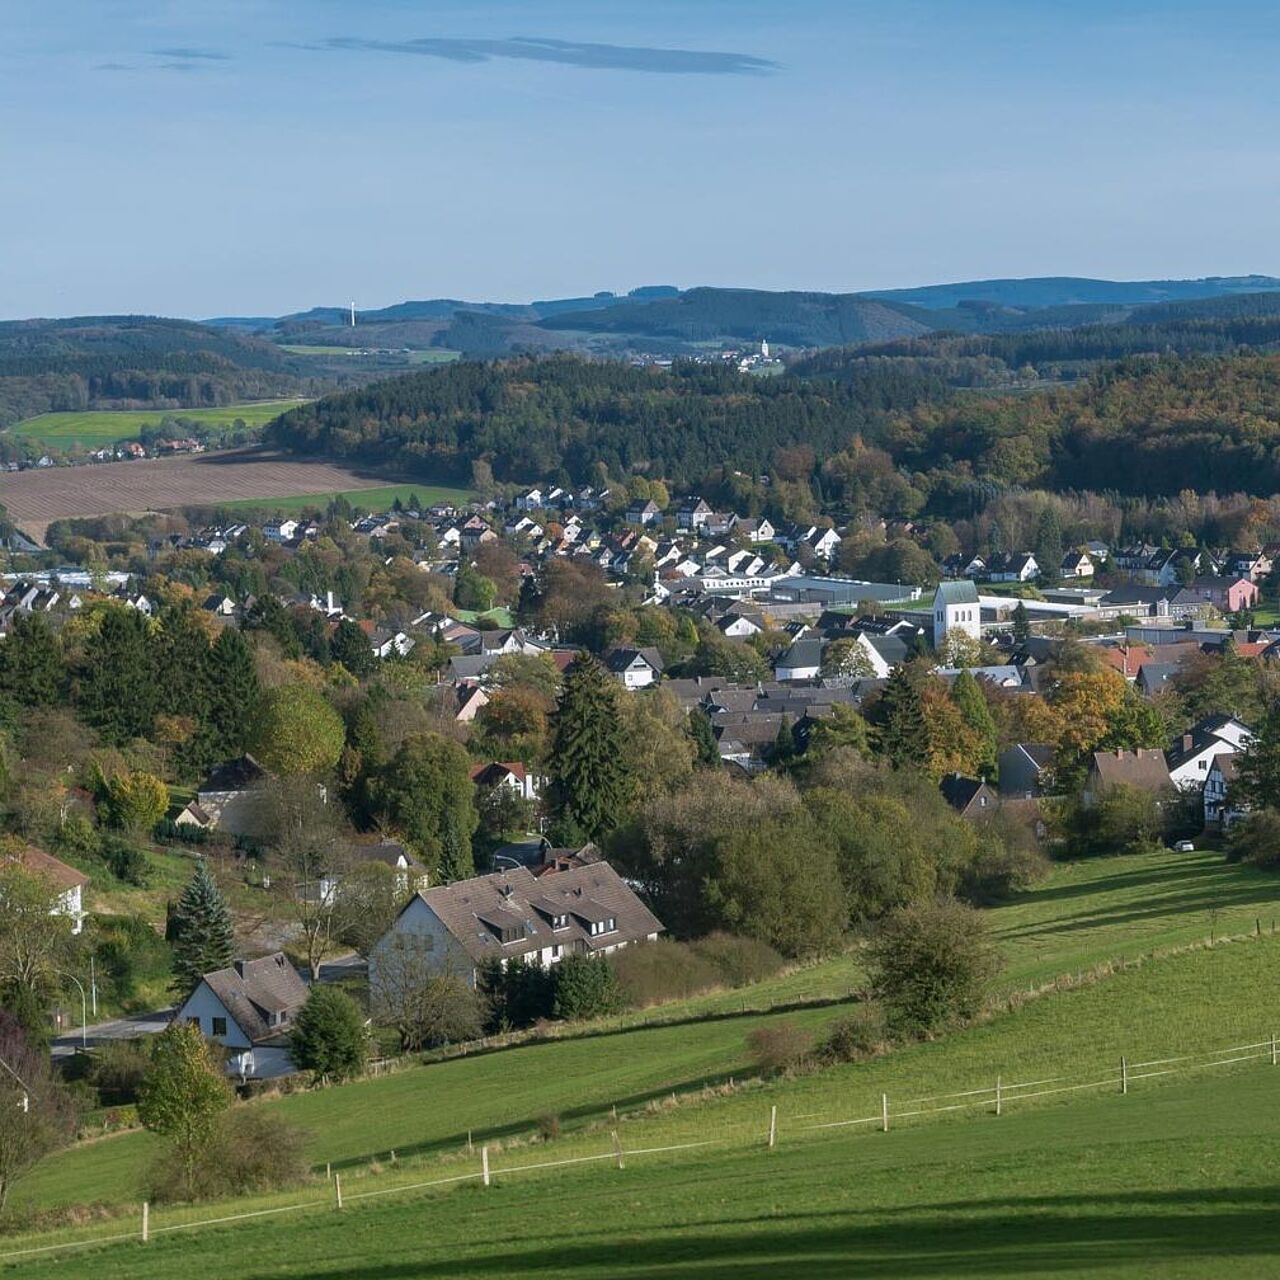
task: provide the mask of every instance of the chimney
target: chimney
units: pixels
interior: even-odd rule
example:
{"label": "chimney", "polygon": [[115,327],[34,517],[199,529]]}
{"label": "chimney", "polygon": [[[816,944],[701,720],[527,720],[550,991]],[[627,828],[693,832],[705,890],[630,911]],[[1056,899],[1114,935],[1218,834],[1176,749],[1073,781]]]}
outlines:
{"label": "chimney", "polygon": [[1183,750],[1190,751],[1193,741],[1192,735],[1188,733],[1183,735],[1182,740]]}
{"label": "chimney", "polygon": [[233,962],[233,966],[237,974],[243,979],[245,962],[243,959],[237,959]]}

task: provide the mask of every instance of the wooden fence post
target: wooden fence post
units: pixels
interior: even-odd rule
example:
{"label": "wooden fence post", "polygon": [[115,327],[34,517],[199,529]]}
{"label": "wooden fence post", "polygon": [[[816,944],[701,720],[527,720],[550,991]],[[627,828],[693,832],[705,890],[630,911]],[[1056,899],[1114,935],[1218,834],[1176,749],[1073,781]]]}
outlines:
{"label": "wooden fence post", "polygon": [[1277,1038],[1275,1033],[1273,1032],[1270,1039],[1270,1045],[1271,1065],[1276,1066],[1278,1061],[1277,1054]]}
{"label": "wooden fence post", "polygon": [[473,1154],[472,1130],[468,1129],[467,1134],[467,1145],[468,1155]]}
{"label": "wooden fence post", "polygon": [[142,1215],[141,1238],[143,1243],[149,1242],[149,1203],[144,1201],[142,1205]]}
{"label": "wooden fence post", "polygon": [[768,1137],[768,1146],[771,1150],[776,1145],[777,1127],[777,1106],[772,1104],[771,1109]]}
{"label": "wooden fence post", "polygon": [[998,1074],[995,1092],[995,1114],[999,1117],[1002,1113],[1002,1077]]}
{"label": "wooden fence post", "polygon": [[335,1204],[336,1209],[341,1210],[343,1205],[341,1186],[340,1174],[334,1174]]}
{"label": "wooden fence post", "polygon": [[326,1162],[326,1180],[332,1180],[332,1176],[331,1162]]}
{"label": "wooden fence post", "polygon": [[611,1135],[616,1161],[617,1168],[621,1170],[625,1168],[623,1149],[617,1130],[612,1130]]}
{"label": "wooden fence post", "polygon": [[1122,1056],[1121,1061],[1121,1089],[1122,1095],[1127,1095],[1128,1089],[1128,1072],[1127,1057]]}
{"label": "wooden fence post", "polygon": [[889,1102],[887,1093],[882,1093],[882,1131],[887,1133],[889,1130]]}
{"label": "wooden fence post", "polygon": [[486,1145],[482,1146],[481,1156],[482,1158],[482,1182],[484,1187],[489,1187],[491,1183],[488,1146]]}

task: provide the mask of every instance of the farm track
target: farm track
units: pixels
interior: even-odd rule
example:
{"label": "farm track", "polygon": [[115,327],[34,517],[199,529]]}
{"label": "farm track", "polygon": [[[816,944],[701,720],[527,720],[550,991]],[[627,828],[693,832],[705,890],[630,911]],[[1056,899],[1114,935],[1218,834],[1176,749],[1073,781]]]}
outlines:
{"label": "farm track", "polygon": [[301,459],[276,452],[253,448],[190,456],[105,463],[0,474],[0,500],[16,525],[31,537],[42,543],[49,524],[59,519],[152,511],[238,500],[281,497],[376,487],[402,479],[323,459]]}

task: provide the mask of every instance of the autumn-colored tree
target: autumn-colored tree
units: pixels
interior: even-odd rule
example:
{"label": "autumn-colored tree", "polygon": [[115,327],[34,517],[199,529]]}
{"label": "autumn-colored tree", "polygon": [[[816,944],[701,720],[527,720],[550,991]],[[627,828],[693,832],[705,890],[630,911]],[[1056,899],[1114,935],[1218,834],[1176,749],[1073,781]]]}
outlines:
{"label": "autumn-colored tree", "polygon": [[1113,721],[1125,703],[1128,687],[1124,677],[1113,669],[1107,668],[1096,672],[1069,671],[1060,675],[1049,695],[1049,701],[1059,716],[1062,727],[1059,741],[1066,750],[1081,754],[1089,751],[1107,735]]}
{"label": "autumn-colored tree", "polygon": [[945,686],[939,680],[931,679],[921,689],[920,700],[924,726],[924,771],[936,781],[948,773],[959,773],[970,776],[979,772],[987,752],[986,745],[981,735],[968,724]]}

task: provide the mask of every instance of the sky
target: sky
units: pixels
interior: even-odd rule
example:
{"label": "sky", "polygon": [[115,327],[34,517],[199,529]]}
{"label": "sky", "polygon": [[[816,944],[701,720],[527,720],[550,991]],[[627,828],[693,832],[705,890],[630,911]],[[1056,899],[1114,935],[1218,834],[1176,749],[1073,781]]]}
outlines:
{"label": "sky", "polygon": [[0,317],[143,312],[184,316],[271,315],[351,301],[366,309],[415,298],[521,301],[657,284],[860,290],[999,276],[1078,275],[1131,279],[1280,272],[1280,112],[1274,70],[1280,45],[1280,6],[1248,0],[545,0],[5,0],[0,5]]}

